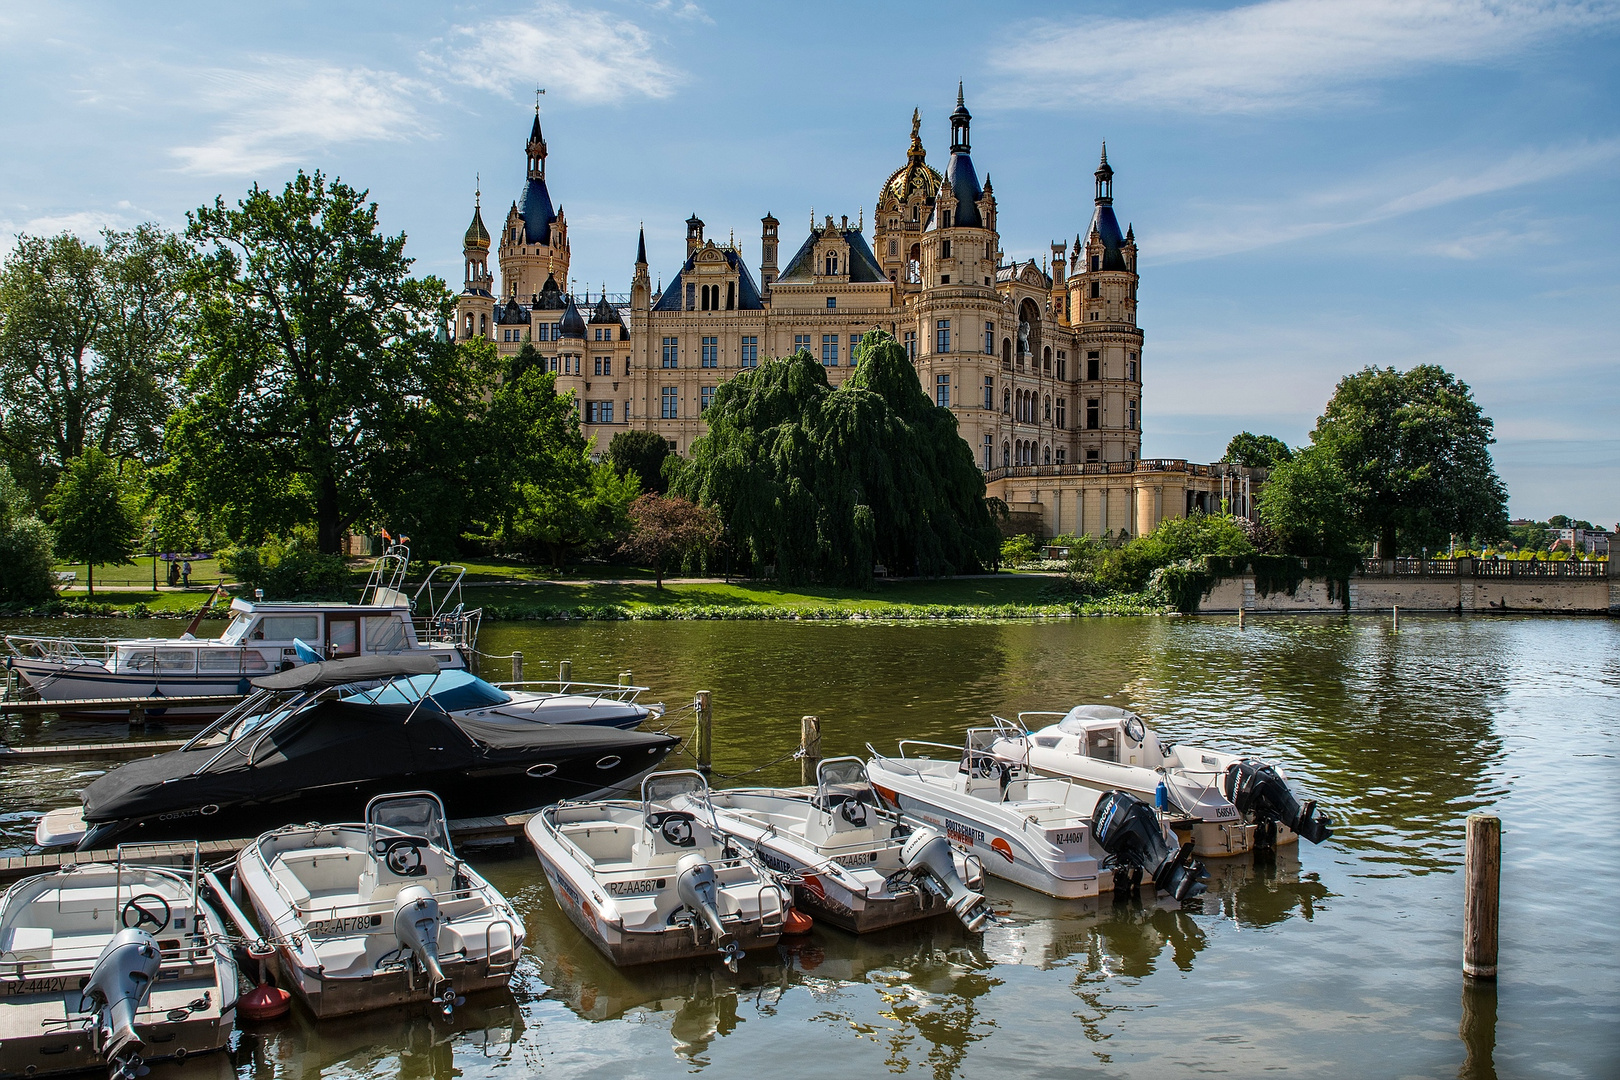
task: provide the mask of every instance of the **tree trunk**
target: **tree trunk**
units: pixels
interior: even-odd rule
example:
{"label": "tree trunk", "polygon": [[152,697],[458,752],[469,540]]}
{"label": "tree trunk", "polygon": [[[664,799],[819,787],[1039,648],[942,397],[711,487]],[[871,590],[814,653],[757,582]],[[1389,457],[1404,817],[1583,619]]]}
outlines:
{"label": "tree trunk", "polygon": [[662,579],[662,555],[654,559],[655,577],[655,587],[659,590],[663,590]]}
{"label": "tree trunk", "polygon": [[317,539],[319,552],[328,555],[341,555],[344,530],[339,511],[339,497],[335,478],[328,474],[320,479],[316,505]]}
{"label": "tree trunk", "polygon": [[94,594],[93,565],[87,561],[87,595],[88,599],[93,600]]}

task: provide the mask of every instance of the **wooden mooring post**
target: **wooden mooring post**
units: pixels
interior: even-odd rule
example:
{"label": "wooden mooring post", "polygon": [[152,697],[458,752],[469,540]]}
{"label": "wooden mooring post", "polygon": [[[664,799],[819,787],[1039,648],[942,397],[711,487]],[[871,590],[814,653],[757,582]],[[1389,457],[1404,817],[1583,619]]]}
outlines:
{"label": "wooden mooring post", "polygon": [[522,683],[524,678],[523,672],[524,662],[523,652],[519,651],[515,651],[512,655],[512,681],[515,683]]}
{"label": "wooden mooring post", "polygon": [[1398,605],[1392,606],[1392,631],[1398,631],[1399,627],[1399,610]]}
{"label": "wooden mooring post", "polygon": [[1244,608],[1240,605],[1238,612],[1237,625],[1240,630],[1244,629],[1245,623],[1245,619]]}
{"label": "wooden mooring post", "polygon": [[568,684],[571,683],[571,660],[564,660],[559,662],[559,682],[563,685],[559,688],[566,692]]}
{"label": "wooden mooring post", "polygon": [[1483,980],[1495,980],[1497,976],[1501,852],[1501,822],[1499,816],[1488,814],[1471,814],[1466,821],[1464,938],[1463,972],[1467,977]]}
{"label": "wooden mooring post", "polygon": [[633,673],[630,671],[621,671],[618,676],[618,684],[622,687],[627,687],[633,684]]}
{"label": "wooden mooring post", "polygon": [[706,773],[711,770],[712,746],[712,693],[707,690],[699,690],[696,695],[696,721],[694,754],[699,770]]}
{"label": "wooden mooring post", "polygon": [[801,785],[814,785],[817,781],[817,771],[821,756],[821,726],[819,718],[815,716],[803,716],[801,722]]}

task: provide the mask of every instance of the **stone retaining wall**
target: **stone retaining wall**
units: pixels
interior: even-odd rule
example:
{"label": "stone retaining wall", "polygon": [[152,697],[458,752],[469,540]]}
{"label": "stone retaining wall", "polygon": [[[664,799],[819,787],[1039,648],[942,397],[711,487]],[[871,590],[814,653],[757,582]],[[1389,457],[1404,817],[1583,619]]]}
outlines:
{"label": "stone retaining wall", "polygon": [[1605,578],[1563,579],[1476,578],[1471,576],[1357,575],[1348,581],[1348,607],[1337,591],[1330,599],[1328,581],[1310,578],[1300,583],[1293,596],[1285,592],[1258,595],[1252,574],[1219,581],[1200,604],[1200,613],[1236,613],[1240,608],[1249,613],[1388,612],[1395,606],[1404,611],[1503,613],[1541,612],[1620,615],[1620,580]]}

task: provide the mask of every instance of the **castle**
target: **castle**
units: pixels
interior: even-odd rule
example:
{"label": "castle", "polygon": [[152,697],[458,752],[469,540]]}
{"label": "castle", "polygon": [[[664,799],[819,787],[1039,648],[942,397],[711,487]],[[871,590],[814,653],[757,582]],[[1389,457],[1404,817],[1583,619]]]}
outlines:
{"label": "castle", "polygon": [[[959,86],[945,171],[928,164],[915,111],[905,162],[885,179],[878,192],[869,245],[863,216],[816,219],[784,266],[780,260],[781,222],[768,212],[761,220],[761,261],[755,278],[735,242],[715,243],[695,215],[686,221],[685,259],[666,285],[653,289],[644,231],[639,239],[628,296],[577,297],[569,287],[570,242],[565,212],[553,203],[547,181],[547,148],[537,110],[526,144],[526,182],[492,238],[477,200],[464,243],[465,274],[453,334],[489,338],[505,354],[531,341],[557,376],[558,391],[575,393],[585,433],[604,449],[616,432],[636,428],[658,431],[681,454],[706,430],[702,415],[720,382],[769,358],[804,351],[823,362],[834,385],[853,372],[859,338],[876,327],[902,342],[928,395],[951,411],[986,476],[988,492],[1007,502],[1021,528],[1050,535],[1071,532],[1120,537],[1151,531],[1162,518],[1225,504],[1246,515],[1253,501],[1243,469],[1141,458],[1143,333],[1136,323],[1137,245],[1131,227],[1122,233],[1113,208],[1113,171],[1102,148],[1090,223],[1073,243],[1052,242],[1049,271],[1033,260],[1008,261],[1000,248],[997,203],[988,173],[982,185],[971,156],[970,115]],[[497,292],[489,260],[493,245],[502,286]]]}

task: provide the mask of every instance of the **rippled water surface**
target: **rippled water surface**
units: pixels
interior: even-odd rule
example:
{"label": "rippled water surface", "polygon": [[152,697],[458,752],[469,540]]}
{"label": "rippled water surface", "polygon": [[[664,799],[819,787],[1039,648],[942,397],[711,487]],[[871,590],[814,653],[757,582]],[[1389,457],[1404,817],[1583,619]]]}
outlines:
{"label": "rippled water surface", "polygon": [[[624,669],[676,708],[701,688],[714,691],[716,774],[737,775],[793,751],[804,713],[822,717],[826,755],[890,748],[899,737],[958,741],[962,727],[987,716],[1105,701],[1137,708],[1171,738],[1251,751],[1283,762],[1334,816],[1335,837],[1260,866],[1214,864],[1209,894],[1184,906],[1059,902],[994,883],[1000,923],[980,936],[941,921],[859,940],[830,929],[749,959],[737,977],[708,962],[620,973],[600,958],[561,915],[528,852],[491,848],[476,860],[526,915],[530,949],[510,994],[468,1002],[451,1026],[399,1013],[316,1027],[300,1018],[243,1037],[234,1056],[152,1075],[269,1077],[793,1075],[1054,1076],[1504,1076],[1620,1076],[1620,837],[1620,623],[1610,620],[1407,618],[1396,635],[1382,621],[1342,618],[1258,620],[1240,632],[1229,619],[1128,619],[933,625],[778,623],[536,623],[487,626],[479,646],[491,655],[523,650],[530,678],[548,676],[567,657],[577,678],[611,680]],[[1463,818],[1479,808],[1501,813],[1505,825],[1500,986],[1466,989],[1460,971]],[[0,801],[0,845],[24,844],[38,811],[71,802],[90,769],[8,768]],[[9,724],[8,742],[81,741],[124,728],[44,719]],[[55,632],[178,633],[178,624],[73,621]],[[795,762],[748,775],[747,782],[798,782]],[[505,678],[509,661],[487,661],[485,674]]]}

